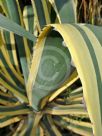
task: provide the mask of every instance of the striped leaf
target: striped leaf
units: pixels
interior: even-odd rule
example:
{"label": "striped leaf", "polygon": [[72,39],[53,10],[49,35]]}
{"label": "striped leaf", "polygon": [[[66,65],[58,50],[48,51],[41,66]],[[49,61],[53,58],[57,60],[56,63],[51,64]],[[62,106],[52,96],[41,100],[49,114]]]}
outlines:
{"label": "striped leaf", "polygon": [[[32,6],[25,6],[23,12],[23,19],[26,30],[32,33],[34,33],[35,36],[37,36],[37,34],[36,30],[37,32],[36,27],[36,20],[33,10]],[[32,54],[33,49],[32,51],[33,48],[33,44],[34,44],[32,41],[28,40],[28,44]]]}
{"label": "striped leaf", "polygon": [[76,133],[81,135],[86,136],[86,135],[89,136],[93,135],[92,128],[90,123],[85,123],[87,122],[73,120],[69,119],[66,117],[55,117],[54,122],[55,120],[55,125],[56,123],[59,127],[67,129],[72,131]]}
{"label": "striped leaf", "polygon": [[31,2],[32,2],[33,11],[37,19],[37,27],[39,31],[40,32],[43,27],[47,24],[50,24],[51,23],[50,19],[50,15],[49,11],[48,2],[45,0],[46,1],[38,0],[40,1],[36,0],[32,0]]}
{"label": "striped leaf", "polygon": [[75,23],[77,19],[76,18],[76,11],[77,1],[75,0],[64,0],[59,2],[59,0],[49,0],[49,1],[53,7],[56,13],[56,17],[57,17],[59,23]]}
{"label": "striped leaf", "polygon": [[0,119],[0,128],[2,128],[12,124],[18,122],[22,120],[22,116],[14,117],[16,116],[1,116]]}
{"label": "striped leaf", "polygon": [[31,112],[32,112],[32,108],[27,107],[25,104],[18,104],[20,105],[8,106],[0,106],[0,114],[1,116],[10,115],[22,115],[27,114]]}
{"label": "striped leaf", "polygon": [[84,115],[88,115],[87,111],[85,110],[87,109],[85,109],[83,104],[76,104],[68,105],[64,105],[54,103],[50,104],[49,104],[47,108],[46,106],[45,113],[53,115],[62,115],[75,114]]}

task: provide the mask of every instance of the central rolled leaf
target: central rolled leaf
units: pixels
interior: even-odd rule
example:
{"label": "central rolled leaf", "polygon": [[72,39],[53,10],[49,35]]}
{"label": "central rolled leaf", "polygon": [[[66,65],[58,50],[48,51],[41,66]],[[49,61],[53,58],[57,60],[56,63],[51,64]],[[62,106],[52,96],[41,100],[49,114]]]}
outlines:
{"label": "central rolled leaf", "polygon": [[[42,104],[40,104],[44,97],[45,98],[47,96],[52,94],[52,92],[59,88],[64,82],[67,79],[71,72],[71,57],[67,47],[64,44],[63,38],[57,32],[53,30],[47,36],[44,42],[42,43],[45,45],[41,46],[36,46],[34,50],[34,54],[36,55],[36,58],[34,59],[36,63],[35,62],[34,69],[32,69],[37,71],[34,73],[33,85],[32,88],[32,102],[34,103],[33,108],[37,110],[40,110],[42,106]],[[44,47],[43,48],[43,49],[40,48]],[[38,56],[41,55],[40,57]],[[36,77],[35,74],[36,73]]]}

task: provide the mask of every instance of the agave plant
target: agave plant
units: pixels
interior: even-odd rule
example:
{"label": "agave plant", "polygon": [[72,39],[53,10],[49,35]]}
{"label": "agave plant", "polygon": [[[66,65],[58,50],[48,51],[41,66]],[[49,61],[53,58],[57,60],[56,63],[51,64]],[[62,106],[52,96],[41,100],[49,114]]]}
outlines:
{"label": "agave plant", "polygon": [[76,9],[77,5],[77,1],[67,0],[60,1],[56,0],[31,0],[31,5],[25,6],[22,11],[18,0],[0,0],[0,70],[0,128],[8,127],[11,131],[4,135],[15,136],[34,136],[38,135],[42,136],[55,136],[68,135],[69,130],[78,134],[88,136],[102,136],[102,98],[101,100],[102,94],[101,90],[102,86],[101,79],[102,81],[102,46],[102,27],[89,24],[79,24],[77,21]]}

